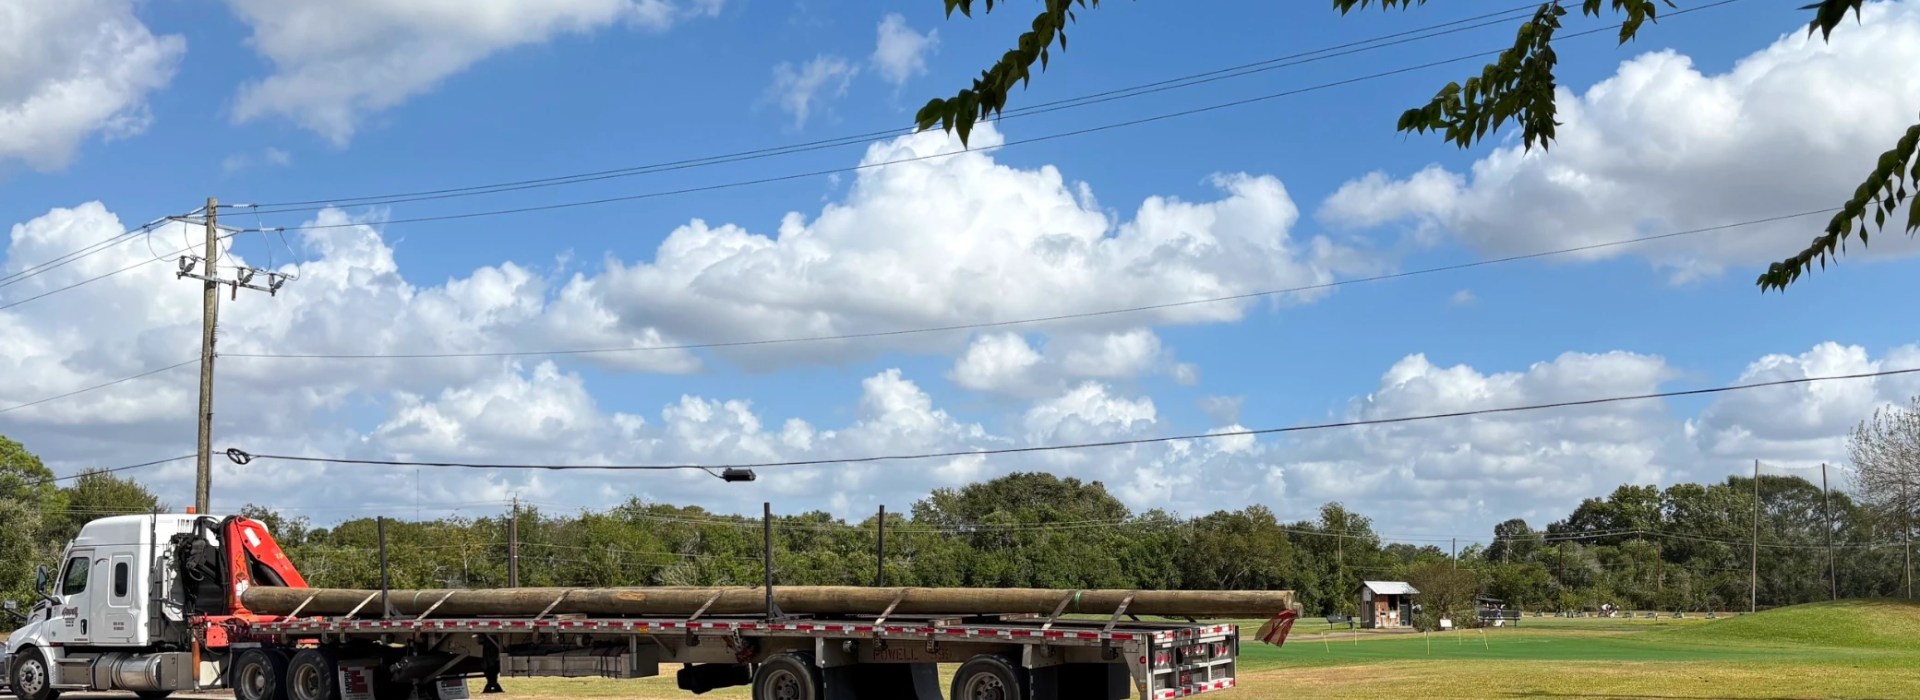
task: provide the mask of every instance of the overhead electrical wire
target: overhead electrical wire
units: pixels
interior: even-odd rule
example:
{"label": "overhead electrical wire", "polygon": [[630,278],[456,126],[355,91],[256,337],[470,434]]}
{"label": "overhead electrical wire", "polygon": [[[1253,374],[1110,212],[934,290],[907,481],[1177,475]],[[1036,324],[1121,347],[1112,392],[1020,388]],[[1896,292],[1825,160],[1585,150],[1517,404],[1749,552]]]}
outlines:
{"label": "overhead electrical wire", "polygon": [[161,218],[134,229],[129,230],[82,248],[22,269],[0,278],[0,289],[16,284],[130,241],[148,232],[169,219]]}
{"label": "overhead electrical wire", "polygon": [[[512,357],[542,355],[578,355],[629,352],[707,349],[812,342],[840,341],[1026,325],[1085,318],[1100,317],[1328,289],[1355,284],[1406,278],[1656,241],[1834,212],[1833,207],[1706,227],[1485,260],[1341,280],[1319,284],[1186,301],[1012,320],[858,333],[658,346],[454,353],[221,353],[222,358],[277,359],[321,359],[336,360]],[[198,362],[196,358],[70,392],[0,409],[2,413],[37,405],[135,380]]]}
{"label": "overhead electrical wire", "polygon": [[[379,222],[380,226],[448,221],[568,209],[729,189],[862,171],[894,165],[946,158],[968,153],[986,152],[1154,123],[1264,102],[1498,55],[1507,49],[1502,48],[1472,53],[1441,60],[1288,90],[1155,115],[1010,141],[994,147],[935,153],[886,161],[693,187],[547,204],[394,219]],[[297,231],[334,229],[366,225],[362,223],[339,223],[335,224],[314,224],[263,229],[267,231]],[[1738,0],[1721,0],[1672,13],[1662,18],[1669,19],[1742,1]],[[1609,25],[1563,35],[1561,39],[1571,39],[1615,30]]]}
{"label": "overhead electrical wire", "polygon": [[161,373],[184,366],[196,364],[200,361],[199,356],[189,360],[149,370],[136,374],[49,397],[1,408],[0,413],[5,413],[109,387]]}
{"label": "overhead electrical wire", "polygon": [[[686,188],[553,204],[387,220],[379,222],[381,226],[456,220],[565,209],[721,190],[860,171],[892,165],[949,157],[976,151],[955,151],[838,168]],[[1503,49],[1496,49],[1423,64],[1285,91],[1153,116],[1007,142],[981,152],[1124,128],[1231,108],[1393,76],[1499,54]],[[38,295],[0,305],[1,311],[131,270],[169,256],[185,253],[191,249],[183,249]],[[333,229],[364,225],[360,223],[344,223],[238,229],[219,237],[225,239],[243,233]],[[1671,13],[1667,19],[1739,2],[1743,0],[1720,0],[1713,3]],[[1567,34],[1561,38],[1574,38],[1609,31],[1610,25]]]}
{"label": "overhead electrical wire", "polygon": [[840,341],[1006,327],[1127,314],[1323,290],[1357,284],[1385,281],[1638,244],[1831,213],[1838,208],[1824,208],[1718,225],[1490,259],[1278,289],[1174,302],[1009,320],[842,334],[666,345],[508,351],[426,353],[222,353],[225,358],[287,359],[430,359],[602,354],[632,352],[697,350],[812,342]]}
{"label": "overhead electrical wire", "polygon": [[[229,204],[222,207],[251,209],[260,214],[308,211],[337,206],[369,206],[479,195],[572,184],[731,163],[858,144],[876,139],[916,133],[915,128],[892,128],[801,143],[747,150],[710,156],[604,170],[513,181],[429,190],[257,204]],[[994,121],[1024,117],[1240,77],[1400,45],[1506,23],[1536,9],[1538,3],[1528,3],[1508,9],[1258,61],[1085,95],[1006,109]]]}
{"label": "overhead electrical wire", "polygon": [[1065,444],[776,461],[712,464],[668,464],[594,465],[506,463],[497,464],[442,461],[381,460],[252,453],[234,447],[226,451],[230,459],[243,466],[257,459],[280,461],[352,465],[560,471],[583,470],[612,471],[656,471],[771,468],[817,466],[1063,451],[1236,437],[1294,433],[1534,411],[1658,399],[1717,394],[1763,388],[1904,375],[1920,373],[1920,367],[1778,380],[1695,389],[1668,391],[1387,418],[1363,419],[1292,426]]}
{"label": "overhead electrical wire", "polygon": [[140,469],[183,460],[193,459],[198,455],[191,454],[173,457],[128,465],[102,469],[89,469],[73,475],[52,477],[22,483],[24,487],[33,487],[65,481],[80,479],[91,475],[108,474]]}

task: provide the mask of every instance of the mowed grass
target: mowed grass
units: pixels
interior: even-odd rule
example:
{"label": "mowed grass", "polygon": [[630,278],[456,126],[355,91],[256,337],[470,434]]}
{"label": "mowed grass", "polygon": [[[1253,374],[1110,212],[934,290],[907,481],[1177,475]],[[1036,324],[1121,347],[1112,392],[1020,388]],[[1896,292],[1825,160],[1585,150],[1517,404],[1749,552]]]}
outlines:
{"label": "mowed grass", "polygon": [[[1524,618],[1518,627],[1427,634],[1354,632],[1303,619],[1283,649],[1251,642],[1243,644],[1239,688],[1216,695],[1224,700],[1293,700],[1305,698],[1498,698],[1509,697],[1632,698],[1920,698],[1920,604],[1881,601],[1852,601],[1789,607],[1753,615],[1703,619]],[[694,697],[674,688],[670,671],[662,678],[622,681],[594,679],[503,679],[513,698],[631,698],[641,700]],[[700,697],[747,698],[742,689],[727,689]],[[1258,622],[1241,622],[1243,634],[1251,635]]]}

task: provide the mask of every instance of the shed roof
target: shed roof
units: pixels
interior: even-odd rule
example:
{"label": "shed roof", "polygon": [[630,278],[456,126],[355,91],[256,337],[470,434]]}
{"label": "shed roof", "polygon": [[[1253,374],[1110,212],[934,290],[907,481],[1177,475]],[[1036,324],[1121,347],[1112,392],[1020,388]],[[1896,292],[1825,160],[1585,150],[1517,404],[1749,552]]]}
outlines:
{"label": "shed roof", "polygon": [[1363,586],[1377,595],[1414,595],[1420,592],[1409,584],[1404,582],[1374,581],[1364,581]]}

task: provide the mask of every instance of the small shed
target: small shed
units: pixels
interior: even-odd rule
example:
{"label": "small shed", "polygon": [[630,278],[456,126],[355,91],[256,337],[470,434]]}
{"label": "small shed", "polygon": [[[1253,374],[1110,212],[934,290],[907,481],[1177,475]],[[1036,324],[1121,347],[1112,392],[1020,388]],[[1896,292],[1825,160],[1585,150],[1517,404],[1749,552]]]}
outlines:
{"label": "small shed", "polygon": [[1406,582],[1364,581],[1360,594],[1361,625],[1366,628],[1403,628],[1413,626],[1413,597],[1418,595],[1419,591]]}

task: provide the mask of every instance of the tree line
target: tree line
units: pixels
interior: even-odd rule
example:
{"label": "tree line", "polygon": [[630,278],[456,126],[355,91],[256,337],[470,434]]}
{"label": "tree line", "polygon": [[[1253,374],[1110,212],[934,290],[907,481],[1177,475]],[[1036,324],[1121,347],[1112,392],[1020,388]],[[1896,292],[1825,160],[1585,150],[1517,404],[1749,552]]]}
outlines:
{"label": "tree line", "polygon": [[[1406,580],[1422,590],[1424,615],[1466,618],[1480,595],[1526,610],[1592,610],[1605,603],[1628,609],[1672,611],[1745,610],[1751,600],[1764,607],[1849,597],[1906,596],[1909,567],[1903,531],[1912,521],[1794,476],[1760,476],[1757,561],[1754,552],[1754,479],[1734,476],[1721,483],[1620,487],[1606,497],[1588,498],[1564,518],[1539,529],[1518,518],[1497,524],[1489,542],[1454,551],[1443,537],[1389,539],[1376,532],[1372,519],[1332,502],[1307,518],[1287,519],[1262,505],[1186,517],[1160,510],[1132,511],[1101,484],[1040,473],[1021,473],[958,488],[936,490],[904,512],[886,514],[884,582],[896,586],[1295,590],[1307,614],[1356,614],[1363,580]],[[560,512],[525,506],[486,516],[386,522],[390,580],[394,587],[504,587],[515,550],[522,586],[758,585],[763,575],[761,519],[635,500],[605,510]],[[0,597],[31,601],[32,568],[57,561],[60,548],[89,520],[109,514],[165,511],[168,507],[133,479],[92,472],[62,485],[45,482],[53,475],[18,444],[0,438]],[[872,585],[879,581],[878,516],[850,521],[823,511],[775,517],[772,561],[781,584]],[[379,584],[378,522],[366,517],[324,526],[264,507],[248,506],[241,513],[265,522],[313,586],[371,588]]]}

